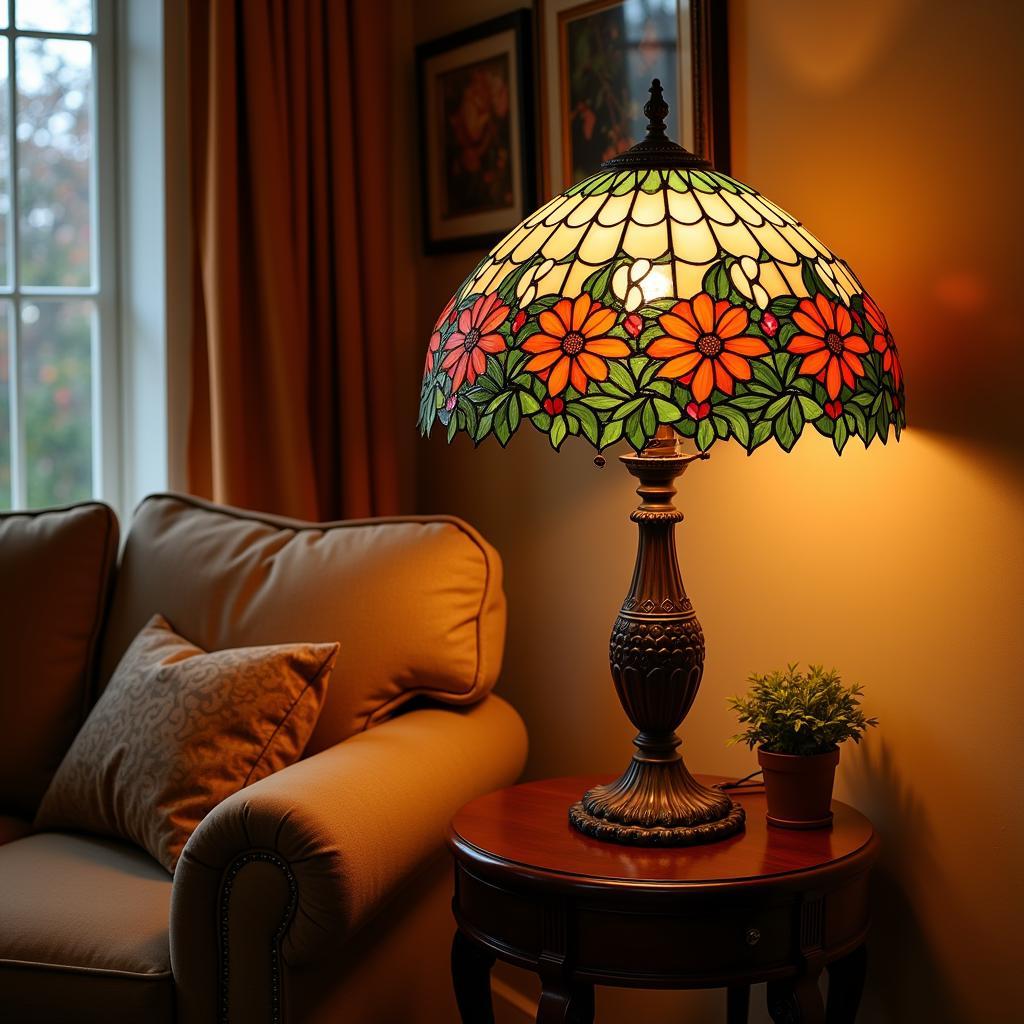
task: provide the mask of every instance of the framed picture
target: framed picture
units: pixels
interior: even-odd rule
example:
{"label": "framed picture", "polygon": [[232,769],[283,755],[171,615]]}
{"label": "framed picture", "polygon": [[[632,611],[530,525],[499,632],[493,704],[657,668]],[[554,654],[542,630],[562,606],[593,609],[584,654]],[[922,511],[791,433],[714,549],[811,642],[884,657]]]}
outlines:
{"label": "framed picture", "polygon": [[428,253],[489,247],[530,213],[536,204],[536,173],[531,13],[524,9],[416,47],[420,103],[424,246]]}
{"label": "framed picture", "polygon": [[725,0],[539,0],[537,16],[541,64],[541,104],[544,199],[559,193],[598,168],[606,160],[641,140],[645,133],[644,106],[652,78],[660,78],[671,109],[669,136],[709,160],[720,170],[728,171],[728,95]]}

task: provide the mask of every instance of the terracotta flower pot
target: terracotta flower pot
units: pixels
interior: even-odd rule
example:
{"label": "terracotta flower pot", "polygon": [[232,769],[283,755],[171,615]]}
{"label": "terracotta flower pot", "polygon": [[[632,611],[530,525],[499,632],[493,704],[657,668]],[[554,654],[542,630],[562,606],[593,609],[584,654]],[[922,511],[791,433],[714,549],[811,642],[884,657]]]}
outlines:
{"label": "terracotta flower pot", "polygon": [[837,746],[832,751],[815,755],[792,755],[773,753],[758,747],[758,761],[763,771],[768,810],[767,819],[770,825],[793,829],[810,829],[830,827],[833,815],[830,809],[835,772],[840,752]]}

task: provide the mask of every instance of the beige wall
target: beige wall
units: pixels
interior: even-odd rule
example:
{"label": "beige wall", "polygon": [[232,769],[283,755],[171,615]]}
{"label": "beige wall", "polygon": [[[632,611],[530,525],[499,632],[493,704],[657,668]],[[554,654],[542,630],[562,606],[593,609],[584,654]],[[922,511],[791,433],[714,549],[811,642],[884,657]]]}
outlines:
{"label": "beige wall", "polygon": [[[684,575],[708,638],[704,686],[683,732],[688,763],[703,770],[740,774],[754,766],[749,753],[723,745],[733,726],[724,698],[742,688],[747,673],[796,659],[824,661],[865,684],[869,709],[883,724],[859,749],[844,749],[838,794],[872,816],[884,838],[864,1021],[990,1024],[1017,1019],[1022,906],[1022,727],[1024,484],[1020,432],[1024,355],[1021,302],[1021,123],[1024,5],[996,0],[730,0],[734,172],[798,216],[847,259],[886,309],[904,357],[911,424],[902,444],[836,457],[826,443],[807,437],[792,454],[722,450],[687,475],[679,499],[688,519],[679,532]],[[598,472],[589,449],[570,443],[556,456],[538,435],[523,430],[506,451],[436,438],[418,449],[421,510],[457,512],[474,522],[505,554],[511,625],[502,691],[525,715],[532,739],[531,776],[619,770],[628,756],[630,733],[607,676],[606,637],[633,563],[632,489],[614,460]],[[599,1018],[607,1024],[643,1013],[649,1023],[721,1020],[719,994],[600,993]],[[514,0],[438,0],[415,6],[414,37],[426,40],[517,6]],[[479,256],[471,254],[420,260],[418,314],[423,344],[439,307]]]}

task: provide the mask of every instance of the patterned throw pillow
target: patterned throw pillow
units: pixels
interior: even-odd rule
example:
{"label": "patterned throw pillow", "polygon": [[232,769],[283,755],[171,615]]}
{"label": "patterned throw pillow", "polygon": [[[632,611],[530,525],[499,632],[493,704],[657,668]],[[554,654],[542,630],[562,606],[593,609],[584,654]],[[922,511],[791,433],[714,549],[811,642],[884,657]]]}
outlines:
{"label": "patterned throw pillow", "polygon": [[298,760],[317,722],[339,644],[288,644],[205,652],[178,635],[167,621],[157,614],[136,636],[61,764],[44,797],[35,820],[36,829],[68,828],[128,839],[143,847],[172,873],[187,840],[204,816],[228,795]]}

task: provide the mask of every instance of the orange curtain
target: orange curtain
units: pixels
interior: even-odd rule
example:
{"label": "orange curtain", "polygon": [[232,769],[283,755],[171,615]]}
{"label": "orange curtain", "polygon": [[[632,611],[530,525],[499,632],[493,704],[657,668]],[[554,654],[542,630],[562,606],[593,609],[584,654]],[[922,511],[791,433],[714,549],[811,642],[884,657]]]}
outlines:
{"label": "orange curtain", "polygon": [[391,105],[389,3],[357,0],[189,0],[190,120],[193,249],[192,384],[188,457],[190,490],[213,500],[310,520],[394,513],[399,503],[399,471],[394,424],[394,346],[391,172],[394,160],[388,126]]}

